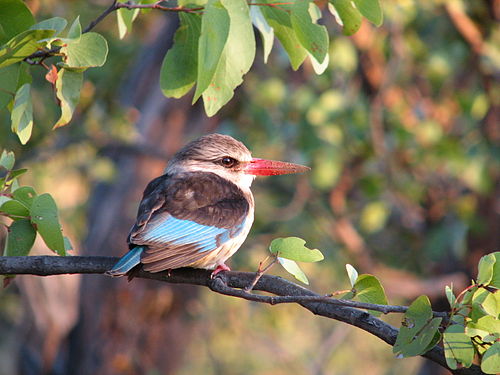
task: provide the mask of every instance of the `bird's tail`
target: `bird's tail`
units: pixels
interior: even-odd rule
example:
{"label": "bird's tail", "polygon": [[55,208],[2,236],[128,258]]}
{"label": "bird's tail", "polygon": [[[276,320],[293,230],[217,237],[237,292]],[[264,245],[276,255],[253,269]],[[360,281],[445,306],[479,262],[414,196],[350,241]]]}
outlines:
{"label": "bird's tail", "polygon": [[132,269],[139,264],[141,259],[141,255],[144,249],[144,246],[137,246],[132,249],[121,258],[113,267],[113,268],[107,271],[106,275],[117,277],[119,276],[123,276]]}

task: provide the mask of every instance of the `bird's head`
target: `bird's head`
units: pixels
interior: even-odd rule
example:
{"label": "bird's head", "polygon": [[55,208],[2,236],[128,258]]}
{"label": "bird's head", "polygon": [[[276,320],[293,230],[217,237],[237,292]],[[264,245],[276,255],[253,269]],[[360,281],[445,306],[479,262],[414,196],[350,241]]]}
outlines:
{"label": "bird's head", "polygon": [[308,167],[297,164],[256,158],[252,158],[251,153],[244,144],[227,135],[215,134],[210,134],[191,142],[182,148],[173,158],[168,165],[166,171],[168,173],[190,172],[199,171],[214,173],[234,183],[242,188],[249,188],[256,176],[264,176],[297,173],[304,172],[310,169]]}

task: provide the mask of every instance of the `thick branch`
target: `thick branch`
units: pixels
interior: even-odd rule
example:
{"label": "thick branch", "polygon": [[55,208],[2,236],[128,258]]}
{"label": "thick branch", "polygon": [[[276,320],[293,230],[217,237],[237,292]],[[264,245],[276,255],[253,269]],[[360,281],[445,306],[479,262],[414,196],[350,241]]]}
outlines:
{"label": "thick branch", "polygon": [[[396,340],[398,330],[390,325],[364,311],[349,306],[355,306],[352,301],[337,300],[317,294],[294,283],[277,276],[263,275],[254,286],[253,290],[263,291],[273,294],[273,296],[250,293],[244,290],[255,278],[255,273],[243,272],[225,272],[213,279],[210,278],[210,271],[186,268],[173,270],[169,273],[165,272],[152,274],[141,270],[135,273],[133,277],[149,279],[172,283],[197,285],[209,287],[212,291],[222,294],[270,304],[285,303],[297,303],[315,314],[344,322],[362,329],[378,337],[392,346]],[[29,274],[43,276],[62,274],[102,274],[113,266],[118,258],[110,257],[88,257],[70,256],[66,257],[46,256],[30,256],[26,257],[0,257],[0,274]],[[436,346],[423,356],[447,368],[442,348]],[[456,374],[483,374],[478,366],[452,371]],[[373,309],[378,305],[365,304],[360,305],[356,306]],[[392,308],[401,308],[402,313],[405,307],[397,306]]]}

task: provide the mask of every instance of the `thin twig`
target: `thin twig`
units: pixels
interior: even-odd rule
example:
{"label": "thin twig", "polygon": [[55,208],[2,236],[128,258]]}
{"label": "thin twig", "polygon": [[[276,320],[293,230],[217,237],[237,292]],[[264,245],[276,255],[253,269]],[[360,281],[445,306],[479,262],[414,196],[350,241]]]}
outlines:
{"label": "thin twig", "polygon": [[275,255],[271,257],[274,259],[264,268],[262,268],[262,265],[272,256],[269,256],[263,261],[259,263],[259,267],[254,279],[251,284],[250,284],[246,287],[243,289],[247,292],[251,291],[262,276],[265,273],[277,262],[277,256]]}

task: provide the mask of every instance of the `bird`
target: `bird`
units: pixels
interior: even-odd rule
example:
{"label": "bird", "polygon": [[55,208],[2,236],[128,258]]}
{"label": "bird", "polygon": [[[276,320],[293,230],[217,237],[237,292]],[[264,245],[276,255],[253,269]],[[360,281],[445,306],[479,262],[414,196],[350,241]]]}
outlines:
{"label": "bird", "polygon": [[185,267],[199,268],[213,270],[211,277],[230,269],[225,263],[241,246],[247,237],[254,220],[254,199],[250,187],[256,176],[266,176],[306,172],[309,168],[299,164],[255,158],[244,144],[230,136],[215,133],[203,136],[189,143],[174,155],[167,165],[164,174],[154,179],[147,185],[138,209],[136,222],[131,229],[127,239],[129,251],[106,273],[111,276],[123,276],[140,265],[147,271],[153,273]]}

